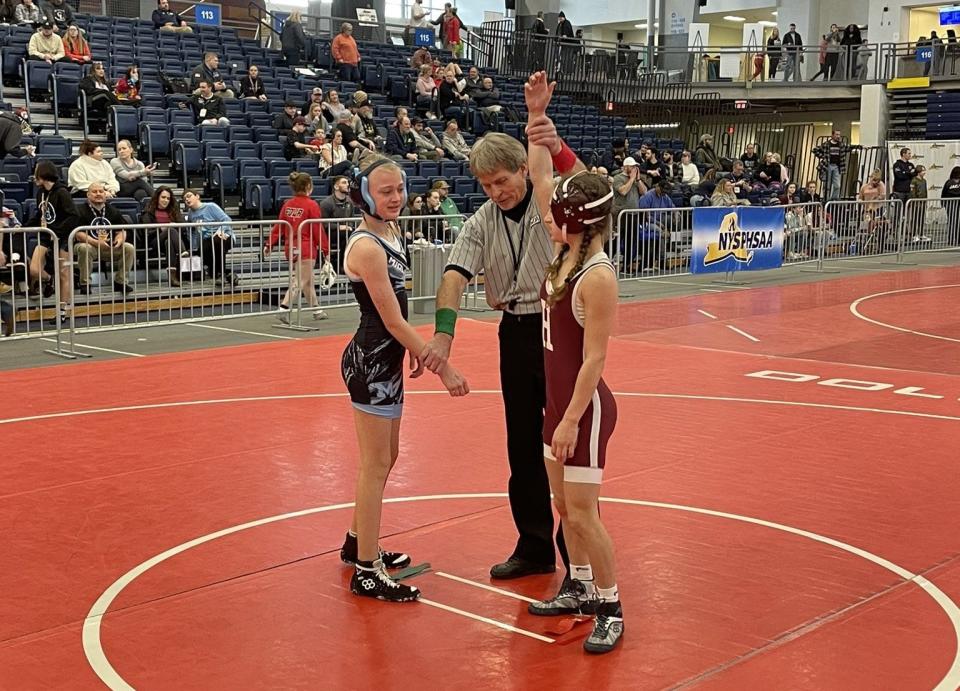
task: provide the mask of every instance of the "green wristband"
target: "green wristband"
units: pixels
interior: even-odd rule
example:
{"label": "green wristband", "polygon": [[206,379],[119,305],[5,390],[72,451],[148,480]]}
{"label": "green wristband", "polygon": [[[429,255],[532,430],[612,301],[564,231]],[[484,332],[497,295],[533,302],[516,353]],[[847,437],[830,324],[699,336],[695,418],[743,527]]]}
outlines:
{"label": "green wristband", "polygon": [[435,319],[435,333],[443,333],[449,335],[451,338],[454,337],[455,324],[457,319],[457,314],[456,310],[449,308],[441,308],[436,310]]}

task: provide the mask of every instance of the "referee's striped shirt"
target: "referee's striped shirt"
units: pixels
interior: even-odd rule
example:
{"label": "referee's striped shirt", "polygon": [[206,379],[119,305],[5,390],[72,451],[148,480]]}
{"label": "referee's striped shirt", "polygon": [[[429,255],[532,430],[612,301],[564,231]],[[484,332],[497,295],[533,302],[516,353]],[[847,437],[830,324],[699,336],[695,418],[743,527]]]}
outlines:
{"label": "referee's striped shirt", "polygon": [[[543,224],[531,188],[524,201],[526,209],[519,223],[508,218],[491,199],[485,202],[463,226],[450,253],[446,269],[458,271],[470,280],[483,269],[487,302],[494,309],[503,310],[516,315],[532,314],[541,312],[540,290],[545,278],[546,269],[553,259],[553,247],[547,229]],[[519,264],[515,270],[515,257]]]}

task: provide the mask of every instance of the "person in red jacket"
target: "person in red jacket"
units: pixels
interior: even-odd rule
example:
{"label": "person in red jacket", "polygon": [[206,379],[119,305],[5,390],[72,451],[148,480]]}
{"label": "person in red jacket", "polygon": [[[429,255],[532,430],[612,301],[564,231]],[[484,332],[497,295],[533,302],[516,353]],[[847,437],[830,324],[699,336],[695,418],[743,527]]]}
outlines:
{"label": "person in red jacket", "polygon": [[263,251],[265,257],[282,241],[284,245],[285,255],[290,263],[290,279],[289,286],[280,304],[281,313],[280,320],[284,323],[289,323],[289,310],[292,301],[299,299],[300,294],[304,294],[309,308],[314,308],[313,319],[326,319],[326,313],[316,308],[318,304],[314,281],[314,267],[319,253],[329,257],[329,241],[320,224],[315,222],[303,227],[304,221],[322,218],[319,206],[311,197],[313,186],[311,176],[304,172],[294,171],[288,177],[294,196],[282,205],[278,220],[288,222],[292,229],[289,238],[283,237],[285,228],[281,223],[276,224]]}

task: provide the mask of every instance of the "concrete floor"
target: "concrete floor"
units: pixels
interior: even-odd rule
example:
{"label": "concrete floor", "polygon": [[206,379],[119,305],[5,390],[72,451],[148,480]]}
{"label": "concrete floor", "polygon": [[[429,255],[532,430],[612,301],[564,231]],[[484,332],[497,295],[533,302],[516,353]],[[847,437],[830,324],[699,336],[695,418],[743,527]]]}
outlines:
{"label": "concrete floor", "polygon": [[[303,332],[279,328],[274,314],[241,317],[193,323],[131,328],[76,334],[75,349],[97,360],[137,357],[173,352],[322,337],[353,332],[357,323],[356,306],[327,308],[328,319],[316,323],[304,312],[304,323],[318,330]],[[759,287],[832,280],[860,275],[866,272],[908,271],[926,267],[960,266],[960,251],[907,254],[904,264],[894,264],[892,257],[848,259],[827,262],[824,273],[814,273],[812,264],[785,267],[775,271],[737,274],[735,286],[721,282],[722,276],[695,276],[689,275],[621,281],[621,300],[625,302],[659,300],[704,293],[743,290]],[[70,361],[44,352],[55,345],[52,338],[30,338],[0,339],[0,371],[65,364]],[[472,312],[461,312],[461,317],[496,320],[499,316],[494,311]],[[432,322],[432,314],[413,314],[411,320],[415,324]]]}

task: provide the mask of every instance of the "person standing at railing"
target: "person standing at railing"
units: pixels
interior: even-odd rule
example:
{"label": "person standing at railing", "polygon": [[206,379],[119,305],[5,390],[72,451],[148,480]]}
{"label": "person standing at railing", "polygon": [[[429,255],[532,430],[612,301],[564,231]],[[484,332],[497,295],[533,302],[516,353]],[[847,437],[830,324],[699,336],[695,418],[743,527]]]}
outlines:
{"label": "person standing at railing", "polygon": [[279,220],[289,223],[289,229],[280,223],[275,225],[263,249],[264,258],[269,256],[273,248],[280,244],[284,246],[284,253],[289,263],[289,286],[280,303],[280,321],[289,325],[289,311],[293,302],[304,296],[315,320],[326,319],[328,314],[317,308],[319,303],[316,292],[314,276],[314,267],[318,260],[330,256],[329,241],[320,223],[312,223],[304,228],[303,223],[312,220],[319,220],[322,215],[319,206],[311,197],[313,186],[311,176],[305,172],[293,171],[288,178],[294,196],[283,203],[279,213]]}
{"label": "person standing at railing", "polygon": [[238,286],[238,280],[232,271],[226,270],[226,256],[232,248],[234,233],[230,225],[231,219],[218,205],[212,202],[203,203],[197,191],[189,189],[183,193],[183,200],[188,209],[187,218],[188,223],[202,223],[199,229],[202,240],[202,258],[205,266],[217,285]]}
{"label": "person standing at railing", "polygon": [[819,43],[818,59],[819,65],[819,71],[810,78],[811,82],[816,80],[817,77],[822,75],[825,82],[827,79],[826,55],[827,51],[827,35],[823,34]]}
{"label": "person standing at railing", "polygon": [[832,24],[830,31],[826,36],[826,72],[825,79],[829,81],[837,79],[837,69],[840,56],[842,35],[837,24]]}
{"label": "person standing at railing", "polygon": [[774,79],[782,54],[782,42],[779,33],[779,28],[773,27],[771,35],[766,41],[767,51],[767,55],[769,67],[768,76],[770,80]]}
{"label": "person standing at railing", "polygon": [[449,49],[446,38],[446,26],[449,19],[452,15],[452,4],[448,2],[444,6],[444,10],[442,14],[434,20],[430,20],[430,24],[438,26],[437,38],[440,43],[445,49]]}
{"label": "person standing at railing", "polygon": [[800,66],[804,59],[802,38],[796,30],[796,24],[791,23],[788,31],[783,38],[782,43],[786,60],[784,67],[784,72],[783,81],[786,82],[792,77],[795,82],[801,81]]}
{"label": "person standing at railing", "polygon": [[925,234],[926,206],[926,201],[928,197],[928,186],[925,178],[926,168],[921,165],[916,167],[916,175],[911,181],[910,200],[920,200],[911,204],[907,202],[907,207],[913,210],[908,219],[912,228],[913,235],[912,239],[913,243],[930,242],[930,237]]}
{"label": "person standing at railing", "polygon": [[565,14],[562,10],[558,15],[558,22],[556,34],[560,48],[560,56],[559,69],[562,74],[569,74],[573,71],[575,58],[577,53],[577,43],[571,22],[567,19]]}
{"label": "person standing at railing", "polygon": [[301,23],[301,15],[299,10],[293,10],[283,25],[280,37],[281,47],[281,52],[288,67],[298,67],[307,44],[305,33]]}
{"label": "person standing at railing", "polygon": [[[839,68],[842,79],[847,80],[852,78],[855,65],[855,51],[863,42],[859,27],[855,24],[849,24],[844,30],[840,40],[841,51],[840,52],[840,63]],[[929,67],[929,63],[927,63],[927,70]]]}
{"label": "person standing at railing", "polygon": [[947,234],[946,241],[949,246],[955,247],[960,246],[960,166],[955,166],[951,171],[950,176],[941,190],[941,203],[947,214]]}
{"label": "person standing at railing", "polygon": [[345,21],[341,26],[340,32],[333,40],[331,44],[331,54],[339,71],[339,76],[342,81],[361,83],[361,75],[359,67],[361,58],[357,44],[353,36],[353,27],[351,23]]}
{"label": "person standing at railing", "polygon": [[[73,284],[73,272],[69,262],[68,245],[70,233],[79,225],[77,209],[66,186],[61,182],[59,168],[50,161],[40,160],[34,169],[34,180],[36,187],[36,209],[32,217],[27,220],[27,227],[40,227],[51,231],[59,241],[59,253],[58,262],[60,274],[60,314],[64,315],[66,306],[70,304]],[[27,253],[30,259],[29,272],[31,293],[51,297],[54,293],[54,285],[46,270],[48,254],[53,252],[53,238],[45,233],[27,239]]]}
{"label": "person standing at railing", "polygon": [[544,69],[545,65],[545,55],[547,48],[546,38],[549,33],[544,20],[543,11],[538,11],[537,15],[531,28],[532,40],[532,67],[535,72]]}
{"label": "person standing at railing", "polygon": [[[410,46],[415,45],[415,36],[417,28],[423,28],[428,27],[427,12],[423,7],[422,0],[414,0],[410,7],[410,15],[404,33],[404,41],[405,45]],[[411,64],[415,70],[420,66]]]}
{"label": "person standing at railing", "polygon": [[912,158],[912,152],[907,146],[900,149],[900,159],[893,164],[893,170],[894,180],[891,198],[899,199],[904,205],[910,197],[912,180],[916,177],[916,168],[910,159]]}
{"label": "person standing at railing", "polygon": [[824,185],[824,190],[827,202],[839,199],[841,195],[841,180],[846,168],[846,164],[851,148],[843,139],[839,130],[834,130],[830,138],[811,151],[818,160],[818,174]]}
{"label": "person standing at railing", "polygon": [[462,27],[462,23],[458,16],[457,8],[451,8],[451,15],[446,22],[445,36],[448,49],[458,58],[462,57],[463,53],[463,45],[460,35],[460,31]]}

